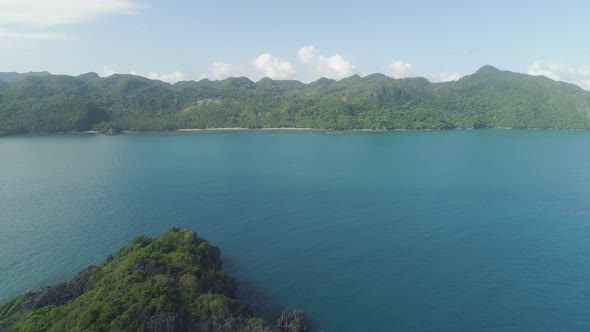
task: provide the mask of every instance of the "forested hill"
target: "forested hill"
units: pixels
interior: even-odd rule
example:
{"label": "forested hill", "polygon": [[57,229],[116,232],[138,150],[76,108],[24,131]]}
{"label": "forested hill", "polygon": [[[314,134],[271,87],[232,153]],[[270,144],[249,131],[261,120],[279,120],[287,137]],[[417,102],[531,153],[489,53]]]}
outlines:
{"label": "forested hill", "polygon": [[502,71],[490,66],[484,66],[475,73],[453,82],[432,83],[424,78],[395,79],[377,73],[364,77],[354,76],[337,81],[323,78],[308,84],[295,81],[279,81],[265,78],[257,82],[241,77],[215,81],[208,80],[179,82],[174,85],[138,76],[116,74],[102,79],[94,72],[75,77],[58,75],[30,76],[12,83],[0,82],[0,134],[65,132],[91,130],[130,130],[145,131],[187,128],[238,127],[254,128],[275,127],[295,127],[333,129],[439,129],[500,127],[523,128],[590,129],[590,93],[572,84],[557,82],[545,77]]}
{"label": "forested hill", "polygon": [[0,72],[0,81],[2,81],[8,83],[20,81],[24,80],[26,77],[35,76],[49,76],[50,74],[49,72],[45,71],[41,72],[30,72],[26,73],[8,72]]}

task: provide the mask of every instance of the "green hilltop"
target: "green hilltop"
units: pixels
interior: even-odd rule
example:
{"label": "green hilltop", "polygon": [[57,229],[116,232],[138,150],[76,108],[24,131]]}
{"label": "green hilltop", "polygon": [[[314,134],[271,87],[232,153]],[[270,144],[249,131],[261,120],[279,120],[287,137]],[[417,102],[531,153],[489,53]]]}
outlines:
{"label": "green hilltop", "polygon": [[49,72],[45,71],[41,72],[29,72],[25,73],[9,72],[0,72],[0,81],[2,81],[8,83],[20,81],[24,80],[26,77],[37,76],[37,77],[42,76],[49,76],[50,74]]}
{"label": "green hilltop", "polygon": [[230,78],[219,81],[187,81],[170,84],[138,76],[116,74],[103,79],[93,72],[75,77],[59,75],[29,76],[11,83],[0,83],[0,134],[70,132],[92,130],[105,131],[109,130],[156,131],[189,128],[241,127],[246,128],[270,128],[293,127],[344,130],[349,129],[389,130],[394,129],[421,129],[492,128],[590,129],[590,93],[573,84],[555,81],[543,76],[534,76],[499,70],[490,66],[484,66],[475,73],[452,82],[432,83],[424,78],[395,79],[381,74],[374,74],[363,77],[357,75],[337,81],[324,78],[308,84],[295,81],[281,81],[264,78],[256,83],[244,77]]}
{"label": "green hilltop", "polygon": [[252,315],[247,306],[235,299],[236,283],[222,269],[220,250],[190,231],[175,228],[154,238],[142,236],[136,237],[129,246],[122,247],[116,255],[109,257],[103,265],[90,267],[82,271],[72,280],[19,296],[0,304],[0,331],[189,331],[302,332],[307,330],[304,313],[290,309],[283,313],[274,327],[267,325],[263,320]]}

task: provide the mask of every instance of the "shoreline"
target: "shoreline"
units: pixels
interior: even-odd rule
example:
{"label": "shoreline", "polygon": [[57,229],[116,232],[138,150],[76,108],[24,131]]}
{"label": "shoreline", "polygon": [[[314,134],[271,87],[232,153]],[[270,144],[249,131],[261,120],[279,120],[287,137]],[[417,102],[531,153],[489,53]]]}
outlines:
{"label": "shoreline", "polygon": [[138,131],[128,130],[122,130],[116,133],[110,134],[95,130],[45,133],[25,133],[4,135],[0,135],[0,138],[7,137],[30,136],[55,135],[73,134],[86,135],[103,135],[107,136],[125,134],[144,134],[169,133],[211,132],[252,131],[310,131],[331,133],[338,132],[356,132],[375,133],[398,132],[444,132],[474,130],[499,130],[506,131],[510,130],[525,131],[529,130],[534,131],[561,131],[590,132],[590,129],[575,129],[553,128],[519,128],[501,127],[479,128],[462,128],[440,129],[385,129],[338,129],[289,127],[255,128],[231,127],[221,127],[219,128],[183,128],[171,130]]}
{"label": "shoreline", "polygon": [[[479,130],[510,130],[525,131],[529,130],[536,131],[590,131],[590,129],[575,129],[553,128],[522,128],[500,127],[478,128],[462,128],[440,129],[406,129],[402,128],[394,129],[370,129],[366,128],[360,129],[332,129],[320,128],[286,127],[260,128],[228,127],[222,127],[218,128],[185,128],[170,130],[141,131],[123,130],[116,134],[130,134],[153,133],[193,132],[222,131],[310,131],[333,132],[418,132],[446,132],[472,130],[478,131]],[[75,132],[70,132],[74,134],[105,134],[92,129],[91,131]],[[66,133],[55,133],[58,134],[68,134]]]}
{"label": "shoreline", "polygon": [[300,131],[316,131],[325,130],[327,129],[309,128],[288,127],[272,128],[254,128],[232,127],[224,127],[220,128],[208,128],[204,129],[200,128],[187,128],[171,130],[174,132],[185,132],[208,131],[232,131],[253,130],[277,130]]}
{"label": "shoreline", "polygon": [[[284,127],[270,128],[254,128],[232,127],[221,127],[219,128],[208,128],[204,129],[200,128],[185,128],[170,130],[140,131],[126,130],[122,130],[113,135],[124,134],[170,133],[178,132],[179,133],[200,132],[245,131],[306,131],[329,132],[394,132],[411,131],[420,132],[443,131],[466,130],[471,129],[469,128],[439,129],[390,129],[386,130],[380,129],[337,129],[315,128]],[[90,130],[92,131],[70,132],[70,134],[101,134],[108,135],[97,130]],[[68,134],[68,132],[63,133],[54,133],[57,134]],[[486,128],[490,130],[494,128]]]}

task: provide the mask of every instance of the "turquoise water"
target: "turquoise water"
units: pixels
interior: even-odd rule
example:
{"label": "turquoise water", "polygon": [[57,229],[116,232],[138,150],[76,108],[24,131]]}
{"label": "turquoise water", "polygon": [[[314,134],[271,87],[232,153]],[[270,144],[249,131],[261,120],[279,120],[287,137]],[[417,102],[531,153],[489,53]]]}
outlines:
{"label": "turquoise water", "polygon": [[69,277],[88,264],[97,263],[139,234],[153,235],[175,226],[190,228],[222,248],[227,269],[260,298],[271,299],[282,306],[300,308],[309,314],[315,326],[326,331],[445,330],[536,331],[542,330],[589,331],[590,325],[590,132],[480,131],[364,133],[285,132],[281,131],[214,132],[108,136],[72,135],[0,138],[0,300]]}

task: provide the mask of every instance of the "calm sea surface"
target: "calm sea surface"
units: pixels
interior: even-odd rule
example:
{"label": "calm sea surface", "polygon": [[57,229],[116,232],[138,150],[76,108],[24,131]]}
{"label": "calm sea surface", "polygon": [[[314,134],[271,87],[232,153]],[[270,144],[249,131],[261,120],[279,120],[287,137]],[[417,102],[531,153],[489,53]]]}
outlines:
{"label": "calm sea surface", "polygon": [[590,331],[590,132],[560,132],[483,130],[477,131],[369,133],[259,131],[121,135],[117,136],[69,135],[0,138],[0,300],[70,277],[87,265],[99,263],[138,234],[154,235],[175,226],[192,229],[222,248],[227,270],[243,284],[244,293],[259,302],[271,301],[283,307],[297,307],[307,312],[316,327],[326,331],[420,331],[424,330],[537,331],[543,330]]}

